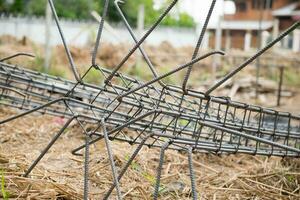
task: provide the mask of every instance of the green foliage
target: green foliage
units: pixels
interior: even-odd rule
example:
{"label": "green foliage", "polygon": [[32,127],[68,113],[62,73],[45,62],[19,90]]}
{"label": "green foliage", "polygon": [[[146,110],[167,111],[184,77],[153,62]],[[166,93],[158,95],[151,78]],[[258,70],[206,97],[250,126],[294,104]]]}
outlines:
{"label": "green foliage", "polygon": [[13,13],[17,12],[21,12],[23,11],[19,9],[22,8],[23,5],[21,4],[22,2],[21,0],[17,0],[11,4],[10,5],[7,1],[1,0],[0,1],[0,13],[9,13],[7,12]]}
{"label": "green foliage", "polygon": [[132,26],[136,26],[138,14],[139,5],[144,4],[145,14],[145,24],[146,26],[151,24],[159,17],[160,13],[153,8],[153,0],[136,0],[134,1],[126,1],[126,3],[122,5],[121,6],[122,10],[123,10],[126,17],[128,21]]}
{"label": "green foliage", "polygon": [[24,1],[22,0],[15,0],[13,4],[11,6],[11,10],[9,10],[13,13],[20,13],[24,12],[25,4],[24,6]]}
{"label": "green foliage", "polygon": [[178,22],[179,26],[192,27],[196,26],[195,25],[195,21],[194,20],[191,16],[186,13],[180,13],[179,17],[179,21]]}
{"label": "green foliage", "polygon": [[[178,72],[172,75],[173,76],[168,76],[163,79],[163,81],[165,84],[169,84],[173,85],[178,83],[178,80],[182,80],[180,78],[182,77],[180,76],[179,75],[180,72]],[[168,73],[171,69],[167,66],[163,66],[159,68],[159,74],[162,75]]]}
{"label": "green foliage", "polygon": [[9,198],[9,193],[6,191],[5,186],[5,180],[4,175],[2,171],[0,171],[1,173],[1,190],[2,196],[4,200],[8,200]]}
{"label": "green foliage", "polygon": [[76,0],[76,2],[73,1],[75,0],[58,0],[60,1],[55,1],[55,4],[56,10],[59,16],[62,17],[72,19],[86,19],[90,17],[90,15],[89,11],[91,11],[88,4],[87,0]]}
{"label": "green foliage", "polygon": [[66,73],[63,66],[61,67],[50,67],[48,71],[44,71],[47,73],[53,76],[55,76],[64,78],[66,77]]}
{"label": "green foliage", "polygon": [[168,26],[186,27],[194,27],[195,25],[195,23],[192,17],[185,13],[180,13],[178,19],[176,19],[176,18],[169,15],[168,15],[162,23],[163,25]]}
{"label": "green foliage", "polygon": [[39,55],[40,54],[35,54],[35,57],[33,65],[32,65],[35,70],[40,72],[44,72],[45,70],[43,66],[44,64],[44,58]]}
{"label": "green foliage", "polygon": [[129,74],[139,78],[140,79],[145,81],[146,80],[150,80],[152,77],[153,79],[153,75],[150,70],[147,64],[143,62],[140,62],[140,64],[132,67],[129,72]]}
{"label": "green foliage", "polygon": [[101,83],[103,78],[102,79],[102,75],[100,71],[95,69],[96,68],[91,68],[90,70],[84,78],[84,81],[89,82],[87,83],[99,84]]}
{"label": "green foliage", "polygon": [[[166,3],[161,9],[157,10],[156,11],[153,7],[153,0],[136,0],[134,1],[126,1],[126,2],[122,7],[123,10],[129,22],[132,26],[135,26],[137,21],[138,12],[139,6],[140,4],[144,4],[145,12],[145,25],[148,26],[154,23],[165,9],[167,5]],[[173,16],[169,15],[168,15],[163,19],[162,24],[162,25],[169,26],[174,26],[193,27],[195,24],[193,18],[186,13],[180,13],[178,17],[177,18]]]}
{"label": "green foliage", "polygon": [[[115,8],[113,1],[111,1],[109,2],[108,11],[108,16],[106,18],[108,21],[113,22],[118,22],[120,21],[120,17],[116,9]],[[103,12],[103,8],[104,6],[105,0],[101,0],[98,2],[101,2],[97,5],[97,9],[94,10],[99,11],[100,14],[101,12],[101,16]]]}
{"label": "green foliage", "polygon": [[0,11],[1,13],[2,9],[4,9],[5,4],[4,1],[0,1]]}
{"label": "green foliage", "polygon": [[284,75],[283,80],[284,84],[290,85],[293,86],[300,86],[300,81],[299,76],[300,72],[296,70],[294,69],[296,68],[286,68],[284,71]]}
{"label": "green foliage", "polygon": [[292,183],[296,180],[295,176],[288,174],[284,176],[286,177],[286,179],[291,183]]}
{"label": "green foliage", "polygon": [[[283,85],[296,86],[300,86],[300,81],[299,77],[300,75],[300,70],[296,69],[298,68],[291,67],[287,67],[284,69],[283,80]],[[263,76],[275,81],[275,82],[279,82],[279,71],[277,67],[275,70],[271,70],[269,69],[266,71],[261,72],[262,76]]]}
{"label": "green foliage", "polygon": [[[140,172],[141,174],[144,178],[145,179],[149,182],[154,186],[156,183],[156,177],[153,175],[147,172],[142,170],[142,167],[137,162],[133,161],[132,162],[130,166],[133,170]],[[159,194],[160,194],[164,191],[166,190],[166,186],[165,185],[161,183],[159,189]],[[126,161],[130,160],[129,159],[129,155],[126,155],[125,158]]]}
{"label": "green foliage", "polygon": [[[95,0],[65,0],[55,0],[54,3],[58,16],[61,17],[71,19],[85,19],[90,18],[90,12],[93,8],[94,9],[98,10],[98,2],[97,4]],[[43,16],[45,13],[46,6],[45,2],[47,2],[44,0],[30,0],[28,6],[28,14],[33,15],[39,16]]]}
{"label": "green foliage", "polygon": [[[59,17],[71,19],[92,19],[90,13],[93,9],[99,13],[102,13],[105,1],[106,0],[54,0],[54,4]],[[166,8],[168,1],[165,1],[164,6],[160,10],[156,10],[153,8],[154,0],[128,0],[123,4],[120,4],[120,6],[123,11],[129,22],[132,26],[136,26],[138,14],[139,5],[143,4],[145,9],[145,25],[148,26],[154,23],[161,14],[164,9]],[[6,1],[0,0],[0,13],[6,13],[21,14],[26,15],[26,14],[38,16],[44,16],[46,7],[47,0],[15,0],[12,4],[8,4]],[[178,26],[191,27],[195,25],[195,23],[192,17],[185,13],[181,13],[176,17],[169,15],[162,21],[162,24],[166,26]],[[113,1],[109,0],[109,10],[107,18],[109,22],[120,22],[121,19],[116,9],[115,9]]]}
{"label": "green foliage", "polygon": [[189,123],[189,121],[184,119],[179,119],[178,122],[179,126],[184,127],[188,125]]}
{"label": "green foliage", "polygon": [[[141,171],[141,167],[137,162],[133,160],[130,166],[131,166],[132,169],[136,171]],[[129,161],[129,155],[126,155],[125,158],[126,161]]]}
{"label": "green foliage", "polygon": [[43,57],[38,54],[34,54],[36,55],[33,65],[32,65],[34,70],[38,71],[42,73],[48,73],[50,75],[61,77],[63,78],[66,77],[66,72],[62,66],[51,67],[48,69],[47,70],[44,66],[44,62],[45,62]]}
{"label": "green foliage", "polygon": [[28,11],[27,11],[29,15],[41,16],[45,15],[45,8],[46,10],[45,1],[43,0],[31,0],[28,5]]}
{"label": "green foliage", "polygon": [[[97,0],[54,0],[54,4],[57,10],[58,16],[71,19],[86,19],[91,18],[90,12],[93,10],[100,11],[101,3]],[[8,4],[6,1],[0,0],[0,12],[10,13],[17,14],[26,14],[38,16],[44,16],[46,7],[47,0],[14,0],[13,4]]]}

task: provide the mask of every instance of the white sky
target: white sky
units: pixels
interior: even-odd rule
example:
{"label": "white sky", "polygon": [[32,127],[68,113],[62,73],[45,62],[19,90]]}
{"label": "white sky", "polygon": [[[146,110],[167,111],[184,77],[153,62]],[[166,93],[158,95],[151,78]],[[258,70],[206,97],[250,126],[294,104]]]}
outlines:
{"label": "white sky", "polygon": [[[204,22],[210,6],[212,1],[213,0],[179,0],[177,5],[178,5],[179,10],[185,12],[189,13],[193,17],[196,22],[202,23]],[[235,11],[235,7],[233,2],[231,1],[217,0],[214,10],[214,11],[211,17],[210,22],[212,24],[217,23],[219,16],[223,14],[224,13],[234,13]],[[154,0],[159,4],[160,1],[165,1],[163,0]]]}

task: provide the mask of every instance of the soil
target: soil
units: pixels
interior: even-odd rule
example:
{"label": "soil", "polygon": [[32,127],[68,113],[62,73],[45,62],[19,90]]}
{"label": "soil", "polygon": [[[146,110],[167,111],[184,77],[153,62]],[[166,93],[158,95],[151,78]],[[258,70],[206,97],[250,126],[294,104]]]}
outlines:
{"label": "soil", "polygon": [[[67,130],[32,172],[28,178],[22,176],[26,170],[63,124],[66,120],[57,117],[37,115],[34,114],[0,125],[0,174],[2,178],[0,198],[7,197],[11,199],[83,199],[83,168],[84,156],[73,156],[70,151],[84,143],[84,137],[75,124]],[[259,199],[263,200],[284,199],[300,199],[300,159],[294,159],[246,155],[214,155],[209,153],[193,154],[194,169],[196,174],[197,191],[200,199]],[[159,149],[143,148],[121,181],[121,189],[124,199],[152,199],[159,156]],[[191,199],[191,186],[189,177],[187,156],[185,153],[167,150],[163,167],[160,199]],[[89,199],[101,199],[112,184],[112,176],[104,140],[90,147]],[[9,36],[0,39],[0,56],[3,57],[21,51],[42,53],[41,48],[26,40],[19,41]],[[158,49],[163,49],[170,55],[183,52],[183,56],[174,57],[166,56],[153,56],[153,62],[162,67],[185,62],[192,54],[192,48],[186,47],[185,51],[176,49],[165,43]],[[115,45],[105,44],[97,58],[100,63],[109,67],[114,67],[122,57],[127,48],[126,44]],[[112,148],[118,172],[136,147],[125,143],[111,141]],[[276,105],[276,94],[261,94],[258,101],[251,97],[246,93],[239,93],[235,99],[272,107]],[[280,110],[290,111],[296,114],[300,113],[300,98],[299,89],[293,88],[293,97],[283,97]],[[72,47],[71,52],[79,68],[90,62],[90,55],[86,49]],[[67,61],[63,53],[64,49],[60,46],[54,50],[55,62],[59,65],[67,65]],[[0,121],[21,111],[6,108],[0,104]],[[31,66],[36,62],[29,59],[28,63],[24,63],[24,58],[18,58],[11,61],[15,64]],[[127,67],[133,66],[135,62],[134,56],[127,63]],[[146,46],[147,51],[157,52],[155,47]],[[115,190],[110,199],[116,199]],[[216,93],[221,94],[222,90]]]}
{"label": "soil", "polygon": [[[21,176],[66,120],[50,116],[30,115],[0,126],[0,166],[2,173],[4,189],[12,199],[82,199],[83,189],[83,157],[71,155],[70,151],[84,143],[84,137],[75,124],[67,130],[27,178]],[[300,177],[300,160],[271,157],[244,155],[224,155],[220,156],[202,153],[193,155],[194,166],[198,193],[201,199],[300,199],[299,185]],[[150,199],[153,192],[160,150],[144,147],[126,173],[121,182],[121,188],[124,199]],[[191,199],[191,193],[187,157],[185,153],[168,150],[165,155],[165,161],[162,174],[162,190],[160,194],[160,199]],[[112,177],[105,144],[102,140],[90,148],[90,190],[89,195],[90,199],[101,199],[112,183]],[[117,171],[123,165],[136,147],[125,143],[111,141]],[[0,106],[0,120],[16,114],[16,111],[4,108]],[[116,198],[115,191],[112,195],[112,199]]]}

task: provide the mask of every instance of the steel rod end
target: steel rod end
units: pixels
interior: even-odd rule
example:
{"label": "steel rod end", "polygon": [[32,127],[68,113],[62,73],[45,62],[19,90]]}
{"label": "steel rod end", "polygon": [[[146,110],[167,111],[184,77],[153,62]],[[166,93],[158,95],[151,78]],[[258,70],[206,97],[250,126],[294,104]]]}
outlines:
{"label": "steel rod end", "polygon": [[122,102],[123,97],[121,95],[117,97],[117,101],[120,102]]}
{"label": "steel rod end", "polygon": [[223,56],[226,54],[225,52],[221,50],[218,50],[214,53],[219,54]]}

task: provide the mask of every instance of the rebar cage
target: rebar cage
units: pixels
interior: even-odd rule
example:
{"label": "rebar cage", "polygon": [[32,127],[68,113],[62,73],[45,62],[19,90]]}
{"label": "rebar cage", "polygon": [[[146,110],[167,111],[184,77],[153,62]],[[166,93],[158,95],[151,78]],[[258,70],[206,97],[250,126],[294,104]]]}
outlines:
{"label": "rebar cage", "polygon": [[[152,140],[146,141],[148,146],[160,146],[168,139],[173,141],[171,147],[176,149],[191,146],[194,150],[220,153],[241,153],[284,156],[299,156],[299,147],[300,117],[292,114],[236,102],[224,97],[205,96],[205,94],[194,91],[190,91],[188,95],[182,93],[179,87],[173,86],[166,86],[161,90],[154,86],[145,87],[142,92],[136,92],[118,102],[118,97],[133,87],[143,85],[140,81],[118,74],[117,80],[123,84],[102,87],[84,83],[79,85],[74,82],[2,63],[1,68],[1,98],[6,100],[1,104],[13,106],[25,110],[37,109],[44,114],[57,115],[70,118],[76,114],[88,116],[85,123],[97,123],[99,118],[104,118],[109,126],[111,139],[116,139],[133,143],[139,143],[148,134],[153,133]],[[117,128],[125,124],[126,129],[135,130],[125,134],[123,129]],[[109,74],[108,70],[98,68],[103,75]],[[65,94],[74,88],[69,96]],[[42,106],[46,101],[50,106]]]}
{"label": "rebar cage", "polygon": [[[120,189],[119,182],[130,164],[144,145],[161,149],[161,153],[157,173],[156,185],[153,197],[157,199],[164,153],[167,148],[188,152],[189,166],[193,199],[197,199],[193,169],[191,162],[193,152],[228,153],[232,154],[239,153],[256,155],[300,157],[300,116],[294,115],[288,112],[280,112],[275,110],[234,101],[227,97],[212,96],[211,93],[222,84],[237,73],[300,25],[300,21],[296,23],[258,52],[228,74],[205,92],[200,92],[187,88],[187,83],[193,64],[215,54],[225,54],[221,51],[213,51],[197,58],[197,56],[210,16],[217,0],[213,0],[193,54],[191,61],[178,67],[167,73],[159,76],[155,70],[147,54],[141,45],[160,23],[177,2],[177,0],[173,1],[140,40],[138,40],[118,5],[119,1],[115,1],[115,6],[133,39],[136,44],[113,70],[109,70],[96,64],[96,59],[105,17],[108,11],[109,0],[105,1],[103,13],[98,32],[95,47],[92,56],[92,64],[82,77],[78,73],[65,39],[52,0],[48,0],[54,16],[73,73],[76,81],[68,80],[5,63],[5,60],[13,58],[13,56],[0,60],[0,105],[17,108],[24,111],[19,114],[0,121],[0,125],[35,112],[68,118],[67,122],[53,138],[25,173],[27,177],[34,168],[73,120],[77,123],[86,137],[85,143],[71,152],[76,155],[80,155],[79,150],[85,149],[84,199],[88,199],[88,177],[89,145],[103,139],[105,140],[113,175],[113,183],[105,198],[106,200],[116,186],[118,200],[122,198]],[[146,82],[124,75],[118,71],[138,48],[153,74],[154,78],[150,81]],[[130,158],[120,171],[116,171],[110,143],[113,139],[138,145]],[[162,80],[166,77],[186,68],[187,72],[181,87],[173,85],[166,85]],[[99,85],[86,83],[85,78],[91,70],[97,70],[103,83]],[[16,55],[29,55],[20,53]],[[89,126],[93,124],[93,130]]]}

